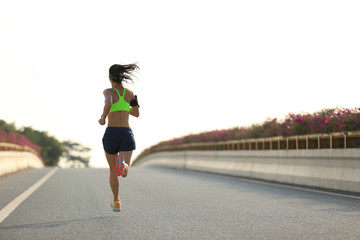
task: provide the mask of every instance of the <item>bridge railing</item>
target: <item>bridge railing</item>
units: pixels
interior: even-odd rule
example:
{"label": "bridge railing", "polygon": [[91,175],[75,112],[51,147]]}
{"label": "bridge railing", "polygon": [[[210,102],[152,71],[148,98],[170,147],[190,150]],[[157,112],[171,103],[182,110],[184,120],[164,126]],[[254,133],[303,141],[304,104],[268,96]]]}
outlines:
{"label": "bridge railing", "polygon": [[41,157],[39,152],[28,146],[20,145],[12,143],[8,143],[0,142],[0,176],[18,171],[29,168],[41,168],[45,166],[44,160]]}
{"label": "bridge railing", "polygon": [[0,151],[19,151],[24,152],[22,151],[30,152],[36,155],[40,155],[39,154],[37,151],[30,147],[16,144],[12,143],[8,143],[0,142]]}
{"label": "bridge railing", "polygon": [[340,148],[344,149],[351,148],[360,148],[360,131],[356,132],[340,133],[317,134],[294,136],[285,137],[281,136],[265,138],[248,139],[225,141],[181,144],[177,145],[173,145],[153,146],[143,151],[135,160],[135,161],[149,154],[157,152],[166,151],[212,151],[235,150],[293,150],[316,149],[333,149]]}

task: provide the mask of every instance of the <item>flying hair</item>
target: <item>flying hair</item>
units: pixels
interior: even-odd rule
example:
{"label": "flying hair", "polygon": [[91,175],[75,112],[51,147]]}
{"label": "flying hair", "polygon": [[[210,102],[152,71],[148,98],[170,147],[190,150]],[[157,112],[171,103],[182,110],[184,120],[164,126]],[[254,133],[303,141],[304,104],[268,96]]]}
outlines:
{"label": "flying hair", "polygon": [[132,64],[125,64],[127,65],[116,64],[112,65],[109,69],[109,77],[114,81],[120,83],[122,83],[122,81],[129,82],[133,82],[133,79],[131,78],[135,77],[133,73],[138,70],[140,69],[136,63]]}

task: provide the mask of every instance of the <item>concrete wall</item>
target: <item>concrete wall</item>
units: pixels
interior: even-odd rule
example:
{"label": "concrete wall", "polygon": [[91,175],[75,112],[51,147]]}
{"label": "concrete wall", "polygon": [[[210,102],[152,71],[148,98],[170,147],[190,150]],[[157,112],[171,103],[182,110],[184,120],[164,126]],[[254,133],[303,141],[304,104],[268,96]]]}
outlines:
{"label": "concrete wall", "polygon": [[253,151],[249,150],[231,151],[174,151],[153,153],[135,162],[135,165],[140,166],[153,165],[209,172],[230,175],[272,181],[300,185],[325,188],[329,189],[354,192],[360,193],[360,149],[321,149],[317,150],[263,150]]}
{"label": "concrete wall", "polygon": [[0,151],[0,176],[6,174],[10,173],[29,168],[40,168],[44,167],[44,165],[41,159],[36,155],[30,152],[22,151]]}

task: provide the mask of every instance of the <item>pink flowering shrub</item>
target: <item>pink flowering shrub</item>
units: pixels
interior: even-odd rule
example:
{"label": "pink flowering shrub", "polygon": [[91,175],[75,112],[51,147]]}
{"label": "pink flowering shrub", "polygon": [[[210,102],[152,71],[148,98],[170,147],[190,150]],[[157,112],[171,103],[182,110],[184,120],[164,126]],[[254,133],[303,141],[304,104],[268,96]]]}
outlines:
{"label": "pink flowering shrub", "polygon": [[23,146],[27,146],[33,149],[37,152],[40,153],[40,147],[32,142],[22,134],[10,132],[2,131],[0,129],[0,142],[11,143]]}
{"label": "pink flowering shrub", "polygon": [[287,136],[313,134],[317,134],[337,132],[345,132],[360,131],[360,108],[348,109],[344,108],[344,109],[337,108],[335,109],[325,109],[311,114],[307,113],[303,114],[297,114],[289,113],[284,120],[280,121],[276,119],[269,119],[261,124],[254,124],[249,127],[238,127],[230,129],[216,130],[195,134],[191,134],[186,136],[175,138],[171,140],[161,142],[155,146],[176,145],[187,143],[204,142],[212,142],[232,140],[237,140],[255,138],[260,138],[278,136]]}
{"label": "pink flowering shrub", "polygon": [[290,130],[287,135],[315,134],[318,133],[345,132],[356,131],[360,130],[360,108],[353,109],[326,109],[316,113],[312,114],[297,114],[299,115],[289,114],[288,118],[289,120],[285,127]]}

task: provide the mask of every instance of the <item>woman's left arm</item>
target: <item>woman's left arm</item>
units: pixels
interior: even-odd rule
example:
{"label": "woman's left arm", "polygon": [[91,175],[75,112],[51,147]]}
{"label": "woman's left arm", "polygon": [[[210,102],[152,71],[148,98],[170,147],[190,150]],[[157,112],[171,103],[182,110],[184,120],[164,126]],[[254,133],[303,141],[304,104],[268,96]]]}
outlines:
{"label": "woman's left arm", "polygon": [[130,109],[129,114],[135,117],[139,117],[139,107],[140,107],[138,103],[137,96],[132,93],[132,99],[130,103],[131,108]]}

